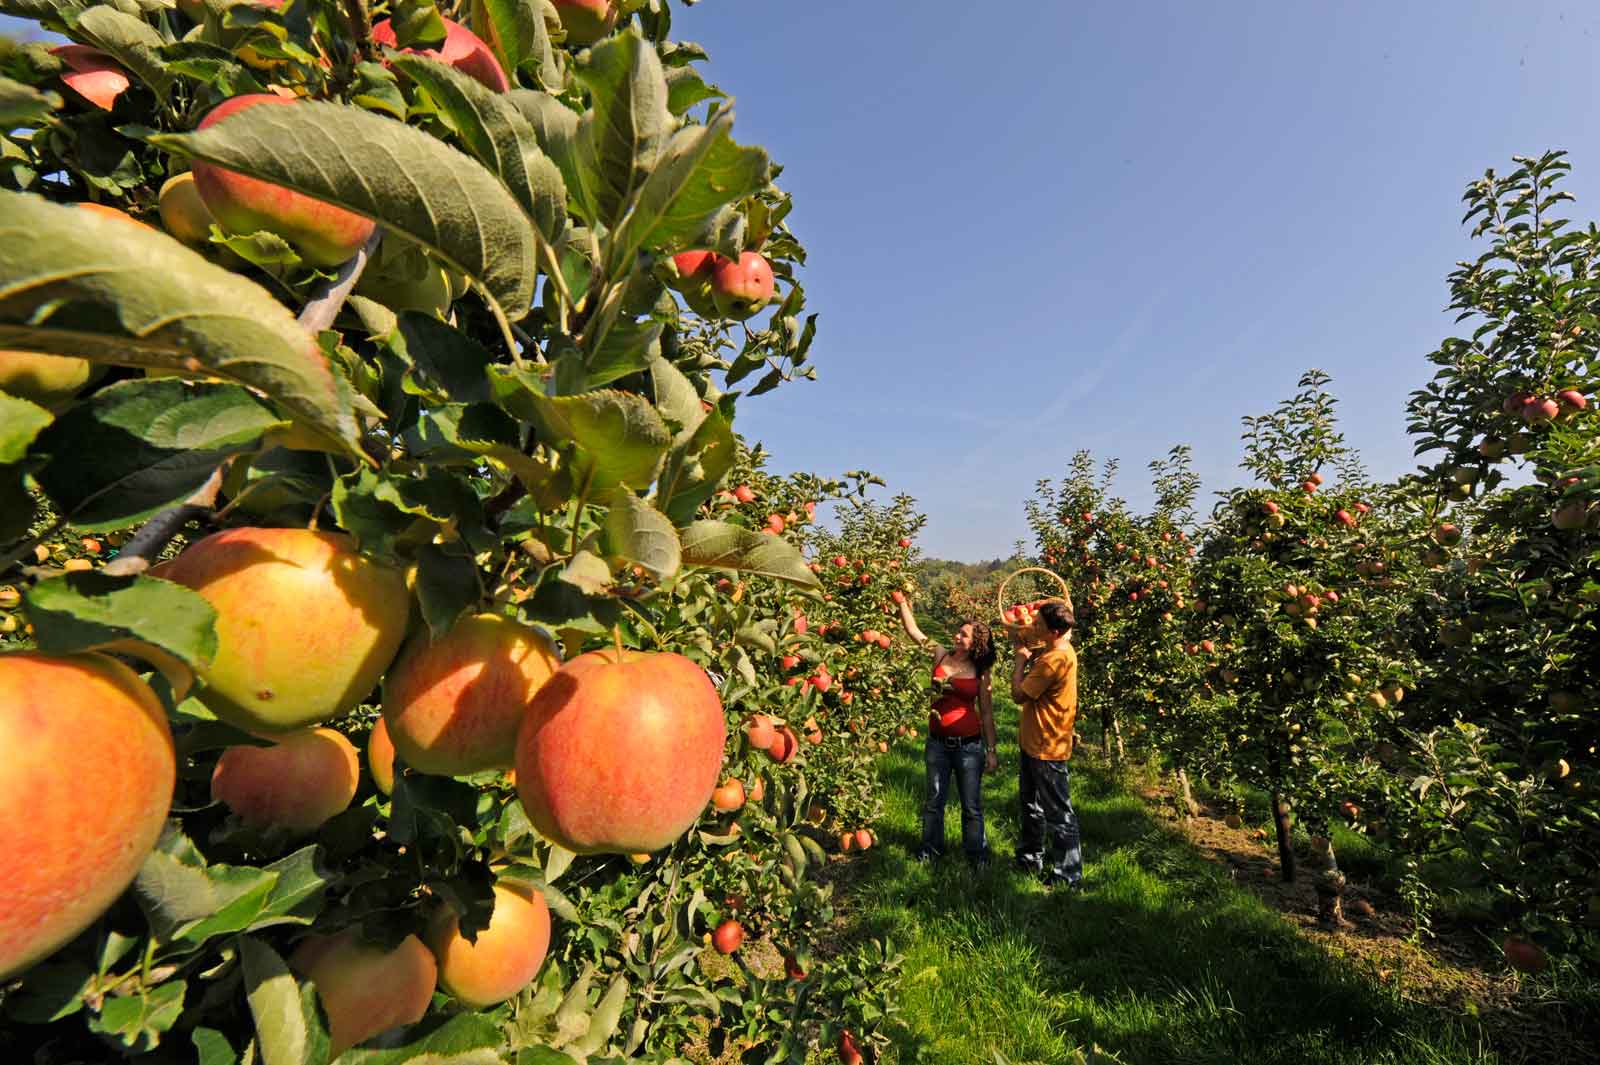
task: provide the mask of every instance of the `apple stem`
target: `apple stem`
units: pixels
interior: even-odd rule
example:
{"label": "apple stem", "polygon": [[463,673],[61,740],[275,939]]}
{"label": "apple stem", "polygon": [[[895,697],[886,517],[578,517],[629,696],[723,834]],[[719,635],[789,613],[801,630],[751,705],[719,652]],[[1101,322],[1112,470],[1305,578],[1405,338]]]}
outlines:
{"label": "apple stem", "polygon": [[620,624],[615,624],[612,629],[612,633],[617,654],[617,661],[619,665],[622,663],[624,654],[624,647],[622,634]]}

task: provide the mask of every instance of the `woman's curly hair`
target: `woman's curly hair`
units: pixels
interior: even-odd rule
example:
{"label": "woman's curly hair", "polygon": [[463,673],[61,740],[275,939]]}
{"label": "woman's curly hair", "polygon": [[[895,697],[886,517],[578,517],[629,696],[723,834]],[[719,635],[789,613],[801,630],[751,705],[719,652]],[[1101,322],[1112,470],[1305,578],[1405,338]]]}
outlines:
{"label": "woman's curly hair", "polygon": [[971,624],[973,631],[972,642],[969,654],[974,667],[975,674],[980,677],[991,669],[997,659],[997,654],[994,644],[991,629],[987,623],[975,620],[967,620],[960,624]]}

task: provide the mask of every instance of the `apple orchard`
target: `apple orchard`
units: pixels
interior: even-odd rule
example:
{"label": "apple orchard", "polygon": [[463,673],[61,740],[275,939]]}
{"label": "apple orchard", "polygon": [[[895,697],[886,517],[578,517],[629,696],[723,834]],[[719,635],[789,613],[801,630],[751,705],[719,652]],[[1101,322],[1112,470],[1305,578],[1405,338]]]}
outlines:
{"label": "apple orchard", "polygon": [[[672,36],[686,6],[665,0],[474,0],[451,5],[321,0],[0,0],[69,43],[0,48],[0,750],[0,872],[0,1058],[62,1061],[145,1055],[210,1063],[670,1061],[690,1052],[768,1062],[876,1059],[891,1047],[900,959],[887,942],[837,942],[831,864],[877,845],[882,755],[921,727],[926,662],[895,635],[897,602],[917,590],[914,500],[873,501],[871,474],[774,476],[733,426],[740,401],[808,377],[816,324],[794,275],[806,258],[768,154],[738,141],[728,95],[701,77],[702,50]],[[1491,250],[1450,279],[1474,332],[1431,355],[1438,374],[1410,403],[1411,428],[1432,466],[1395,484],[1373,484],[1337,432],[1325,377],[1247,428],[1245,465],[1257,479],[1200,520],[1185,448],[1156,465],[1157,508],[1132,515],[1085,453],[1027,504],[1039,563],[1068,579],[1080,613],[1085,728],[1117,758],[1146,758],[1246,804],[1266,795],[1283,877],[1296,877],[1304,828],[1326,921],[1343,921],[1334,829],[1368,836],[1405,863],[1407,894],[1424,922],[1442,861],[1471,863],[1482,910],[1512,966],[1530,972],[1600,964],[1600,833],[1594,692],[1600,471],[1593,409],[1596,235],[1549,219],[1565,164],[1553,154],[1473,185],[1468,206]],[[992,588],[953,594],[992,615]]]}

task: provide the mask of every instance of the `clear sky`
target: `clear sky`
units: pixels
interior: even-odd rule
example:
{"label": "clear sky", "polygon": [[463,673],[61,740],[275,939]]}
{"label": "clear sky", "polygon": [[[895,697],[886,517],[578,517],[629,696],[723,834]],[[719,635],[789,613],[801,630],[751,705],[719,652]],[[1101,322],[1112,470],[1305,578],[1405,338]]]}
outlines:
{"label": "clear sky", "polygon": [[1041,476],[1059,477],[1076,449],[1122,460],[1121,490],[1135,505],[1148,504],[1146,464],[1180,441],[1194,446],[1206,512],[1212,492],[1239,482],[1239,417],[1271,409],[1312,365],[1332,373],[1348,437],[1379,477],[1414,468],[1402,417],[1407,394],[1431,376],[1425,358],[1451,326],[1444,278],[1457,260],[1478,254],[1460,225],[1462,188],[1487,168],[1510,169],[1511,155],[1570,149],[1574,219],[1600,218],[1600,10],[1595,4],[1448,0],[983,3],[948,0],[868,4],[854,0],[707,0],[680,17],[674,34],[707,46],[712,77],[738,96],[738,136],[767,146],[787,168],[781,182],[797,196],[791,222],[811,253],[804,284],[819,319],[818,382],[793,384],[741,407],[739,428],[773,448],[779,469],[871,469],[918,499],[931,520],[920,544],[930,555],[971,560],[1002,555],[1026,532],[1021,503]]}
{"label": "clear sky", "polygon": [[707,46],[710,77],[737,95],[738,139],[765,145],[786,168],[782,181],[798,200],[791,222],[812,255],[803,279],[819,320],[818,383],[799,382],[743,404],[738,427],[774,450],[777,471],[868,468],[918,499],[931,520],[920,544],[930,555],[971,560],[1005,554],[1025,530],[1022,503],[1039,477],[1058,477],[1076,449],[1122,460],[1121,492],[1137,506],[1148,503],[1146,464],[1177,442],[1192,444],[1208,496],[1238,481],[1239,417],[1270,409],[1312,365],[1332,373],[1350,438],[1380,477],[1412,468],[1403,417],[1406,395],[1430,376],[1424,357],[1450,329],[1444,278],[1457,260],[1478,253],[1459,224],[1461,188],[1488,167],[1510,169],[1510,156],[1564,146],[1575,164],[1573,218],[1600,218],[1600,11],[1594,4],[1455,0],[1014,2],[809,0],[707,0],[679,14],[674,36]]}

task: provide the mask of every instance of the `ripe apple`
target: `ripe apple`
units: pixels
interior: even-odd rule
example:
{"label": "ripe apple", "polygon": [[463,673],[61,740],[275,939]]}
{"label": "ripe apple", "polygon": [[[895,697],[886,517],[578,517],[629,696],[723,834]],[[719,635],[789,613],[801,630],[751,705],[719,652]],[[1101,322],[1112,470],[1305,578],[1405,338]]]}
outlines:
{"label": "ripe apple", "polygon": [[1301,487],[1307,494],[1311,494],[1315,492],[1318,486],[1315,482],[1308,480],[1301,485]]}
{"label": "ripe apple", "polygon": [[1584,502],[1580,501],[1567,502],[1553,511],[1551,521],[1555,528],[1562,531],[1573,531],[1583,529],[1588,520],[1588,509]]}
{"label": "ripe apple", "polygon": [[843,1065],[861,1065],[864,1059],[862,1054],[854,1038],[848,1029],[841,1029],[838,1040],[837,1049]]}
{"label": "ripe apple", "polygon": [[566,44],[585,48],[595,43],[614,29],[618,19],[618,9],[614,0],[552,0],[566,33]]}
{"label": "ripe apple", "polygon": [[912,545],[912,540],[909,538],[901,538],[899,541],[899,546],[903,549],[909,549]]}
{"label": "ripe apple", "polygon": [[85,359],[23,351],[0,350],[0,391],[50,409],[56,409],[73,399],[80,390],[103,372],[103,368]]}
{"label": "ripe apple", "polygon": [[383,713],[394,748],[408,765],[429,774],[457,776],[514,765],[518,733],[529,702],[560,666],[556,647],[543,633],[504,616],[485,613],[464,618],[436,640],[422,633],[405,646],[383,682]]}
{"label": "ripe apple", "polygon": [[799,656],[790,654],[782,656],[780,660],[780,666],[785,672],[792,671],[800,665],[801,660]]}
{"label": "ripe apple", "polygon": [[1340,804],[1339,809],[1342,816],[1349,820],[1354,821],[1360,816],[1360,808],[1355,804],[1347,800]]}
{"label": "ripe apple", "polygon": [[379,716],[370,733],[366,749],[368,769],[378,790],[386,796],[392,794],[394,781],[394,767],[395,751],[384,720]]}
{"label": "ripe apple", "polygon": [[715,789],[712,794],[712,803],[715,809],[721,812],[730,812],[738,810],[745,804],[746,798],[745,790],[741,781],[736,778],[730,778]]}
{"label": "ripe apple", "polygon": [[856,848],[862,851],[869,850],[875,841],[873,834],[867,828],[862,828],[855,831],[854,838]]}
{"label": "ripe apple", "polygon": [[717,926],[712,935],[713,945],[718,952],[724,954],[731,954],[739,949],[743,942],[745,934],[742,924],[734,919],[727,919]]}
{"label": "ripe apple", "polygon": [[734,489],[734,497],[739,504],[747,504],[753,502],[756,496],[752,488],[747,484],[741,484]]}
{"label": "ripe apple", "polygon": [[904,603],[906,599],[904,592],[897,589],[891,592],[891,598],[893,602],[897,604]]}
{"label": "ripe apple", "polygon": [[774,534],[781,534],[785,528],[785,523],[784,519],[780,514],[772,513],[767,517],[767,528],[771,530]]}
{"label": "ripe apple", "polygon": [[0,884],[4,884],[4,903],[0,907],[0,982],[54,953],[95,921],[127,888],[159,838],[172,802],[177,760],[165,712],[158,698],[129,667],[102,655],[51,657],[32,652],[0,654],[0,806],[11,813],[0,828]]}
{"label": "ripe apple", "polygon": [[518,737],[516,762],[518,793],[534,827],[547,838],[577,853],[624,853],[659,850],[674,841],[698,819],[718,782],[726,733],[723,708],[714,685],[701,667],[679,654],[608,650],[587,653],[565,664],[532,698]]}
{"label": "ripe apple", "polygon": [[1324,482],[1324,476],[1319,472],[1313,472],[1307,480],[1312,484],[1320,487]]}
{"label": "ripe apple", "polygon": [[[473,78],[495,92],[506,92],[511,87],[507,77],[488,45],[468,28],[448,19],[442,19],[447,34],[439,49],[403,49],[403,53],[423,56],[449,65]],[[372,40],[377,44],[396,49],[398,43],[397,36],[390,20],[386,19],[373,24]]]}
{"label": "ripe apple", "polygon": [[1535,401],[1536,397],[1531,393],[1519,391],[1508,395],[1502,404],[1502,411],[1507,414],[1519,414],[1524,407]]}
{"label": "ripe apple", "polygon": [[391,951],[362,941],[355,928],[331,937],[313,936],[303,941],[290,958],[290,966],[313,982],[329,1023],[330,1061],[345,1050],[393,1028],[414,1023],[426,1014],[438,979],[436,959],[416,935],[409,935]]}
{"label": "ripe apple", "polygon": [[777,728],[773,740],[766,749],[770,757],[781,764],[789,763],[796,756],[799,746],[799,740],[793,729],[786,725],[782,725]]}
{"label": "ripe apple", "polygon": [[752,785],[748,788],[746,797],[748,802],[753,803],[760,803],[764,798],[764,778],[757,776]]}
{"label": "ripe apple", "polygon": [[162,223],[169,234],[184,243],[201,249],[209,245],[210,227],[215,221],[197,189],[193,172],[187,171],[171,177],[163,184],[159,194],[158,207]]}
{"label": "ripe apple", "polygon": [[[195,590],[217,610],[218,651],[211,665],[199,673],[205,684],[197,696],[221,718],[242,728],[265,732],[290,731],[344,715],[371,693],[399,650],[409,616],[410,598],[402,573],[357,554],[353,541],[342,534],[295,529],[236,528],[205,536],[168,564],[161,576]],[[284,626],[286,618],[314,619],[314,624]]]}
{"label": "ripe apple", "polygon": [[1224,822],[1227,827],[1234,829],[1242,828],[1243,820],[1238,814],[1230,813],[1224,817]]}
{"label": "ripe apple", "polygon": [[1549,962],[1548,956],[1542,948],[1537,945],[1515,936],[1508,936],[1503,942],[1503,951],[1509,964],[1515,969],[1524,973],[1532,974],[1541,972],[1548,968]]}
{"label": "ripe apple", "polygon": [[509,999],[533,982],[544,962],[551,938],[551,920],[546,902],[538,891],[502,880],[493,885],[494,905],[488,926],[477,933],[475,942],[469,942],[460,932],[458,914],[448,906],[440,911],[429,926],[427,941],[437,964],[439,986],[469,1009],[487,1009]]}
{"label": "ripe apple", "polygon": [[[274,233],[295,247],[306,260],[316,266],[330,268],[340,266],[365,244],[375,228],[373,221],[352,212],[261,179],[248,177],[201,160],[191,167],[196,187],[207,208],[224,230],[244,236],[263,229]],[[211,110],[198,126],[204,130],[243,110],[258,106],[295,106],[297,101],[267,93],[234,95]]]}
{"label": "ripe apple", "polygon": [[1280,507],[1275,501],[1267,500],[1262,505],[1262,509],[1269,515],[1274,515],[1279,513]]}
{"label": "ripe apple", "polygon": [[1349,511],[1341,509],[1336,512],[1335,517],[1340,524],[1348,528],[1354,528],[1356,525],[1356,519]]}
{"label": "ripe apple", "polygon": [[1554,420],[1560,414],[1560,407],[1556,400],[1548,398],[1536,398],[1522,408],[1521,413],[1522,419],[1529,425],[1545,424]]}
{"label": "ripe apple", "polygon": [[773,271],[767,259],[757,252],[744,251],[737,261],[724,260],[716,265],[711,278],[712,295],[719,313],[724,317],[740,321],[750,318],[770,303],[775,293],[775,283]]}
{"label": "ripe apple", "polygon": [[1507,450],[1507,441],[1496,437],[1486,437],[1478,446],[1477,450],[1484,459],[1496,460],[1504,456]]}
{"label": "ripe apple", "polygon": [[1570,389],[1559,392],[1556,398],[1563,413],[1574,413],[1587,408],[1588,399],[1581,391]]}
{"label": "ripe apple", "polygon": [[316,728],[281,736],[271,747],[237,746],[226,749],[214,768],[211,783],[211,798],[224,804],[245,823],[262,828],[279,828],[299,833],[311,832],[350,806],[359,784],[359,758],[353,745],[339,732],[326,728]]}
{"label": "ripe apple", "polygon": [[1451,523],[1440,523],[1433,532],[1433,539],[1442,546],[1450,547],[1458,545],[1462,539],[1462,532],[1459,527]]}
{"label": "ripe apple", "polygon": [[61,76],[61,82],[79,96],[104,111],[111,111],[118,96],[129,88],[131,83],[127,75],[109,55],[89,46],[78,44],[68,44],[51,49],[49,53],[60,59],[72,71]]}

